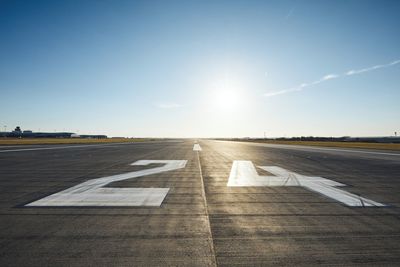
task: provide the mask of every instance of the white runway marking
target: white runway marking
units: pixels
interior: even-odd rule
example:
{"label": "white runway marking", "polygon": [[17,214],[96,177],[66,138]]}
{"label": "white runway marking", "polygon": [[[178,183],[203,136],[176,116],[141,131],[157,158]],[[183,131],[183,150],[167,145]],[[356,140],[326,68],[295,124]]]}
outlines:
{"label": "white runway marking", "polygon": [[253,163],[249,161],[238,160],[233,162],[233,164],[227,186],[272,186],[270,187],[279,186],[301,186],[349,206],[358,206],[356,207],[372,206],[381,207],[386,205],[373,201],[339,189],[334,187],[343,186],[347,185],[340,183],[321,177],[313,177],[301,175],[276,166],[260,166],[258,167],[276,176],[259,176]]}
{"label": "white runway marking", "polygon": [[116,146],[132,144],[138,144],[140,143],[135,143],[131,142],[133,143],[118,143],[110,144],[90,145],[72,145],[66,146],[46,147],[38,147],[34,148],[16,149],[4,150],[0,150],[0,153],[11,152],[19,152],[28,151],[47,150],[66,149],[78,148],[89,147],[97,147],[112,146]]}
{"label": "white runway marking", "polygon": [[195,145],[194,143],[193,151],[202,151],[202,149],[200,145],[196,143]]}
{"label": "white runway marking", "polygon": [[[13,152],[35,151],[40,150],[46,150],[67,149],[77,148],[90,147],[99,147],[112,146],[131,145],[135,144],[136,145],[152,143],[167,142],[182,142],[180,141],[167,140],[165,141],[161,141],[141,142],[133,142],[115,143],[101,144],[81,145],[56,146],[54,147],[50,145],[48,145],[52,147],[37,147],[33,148],[15,149],[0,150],[0,153]],[[23,145],[19,146],[20,147]]]}
{"label": "white runway marking", "polygon": [[[278,148],[294,150],[312,150],[333,151],[342,152],[355,153],[368,154],[385,155],[396,156],[400,156],[400,153],[381,152],[367,151],[360,150],[342,149],[331,148],[319,147],[313,147],[304,145],[290,145],[270,144],[258,143],[242,142],[238,142],[236,143],[244,144],[252,146],[258,146],[265,147]],[[218,142],[233,142],[231,141],[217,140],[213,140],[211,141]]]}
{"label": "white runway marking", "polygon": [[[400,156],[400,153],[396,153],[378,152],[367,151],[357,150],[344,149],[326,148],[319,148],[306,146],[307,149],[316,150],[331,151],[335,151],[353,153],[357,153],[372,154],[383,155]],[[295,147],[301,149],[301,147],[297,146]],[[286,145],[284,148],[288,148]]]}
{"label": "white runway marking", "polygon": [[160,206],[170,188],[105,188],[106,185],[113,182],[150,175],[163,172],[170,171],[186,167],[187,160],[140,160],[130,165],[139,166],[143,166],[155,163],[161,163],[165,164],[164,166],[116,175],[93,179],[87,181],[65,190],[51,195],[37,201],[28,204],[25,206]]}

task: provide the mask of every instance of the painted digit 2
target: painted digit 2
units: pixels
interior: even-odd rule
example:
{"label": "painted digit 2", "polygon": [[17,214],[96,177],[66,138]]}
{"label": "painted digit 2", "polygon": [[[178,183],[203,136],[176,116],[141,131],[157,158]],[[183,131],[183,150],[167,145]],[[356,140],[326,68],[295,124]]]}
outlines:
{"label": "painted digit 2", "polygon": [[25,205],[30,207],[41,206],[160,206],[170,188],[118,188],[104,187],[108,184],[119,181],[151,175],[183,168],[186,166],[187,160],[140,160],[130,164],[134,166],[143,166],[151,164],[165,164],[159,167],[110,176],[92,179],[62,191]]}

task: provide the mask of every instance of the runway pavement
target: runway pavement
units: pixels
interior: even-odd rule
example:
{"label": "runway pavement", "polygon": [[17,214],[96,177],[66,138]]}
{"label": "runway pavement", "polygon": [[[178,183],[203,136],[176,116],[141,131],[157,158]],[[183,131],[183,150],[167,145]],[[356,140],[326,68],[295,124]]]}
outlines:
{"label": "runway pavement", "polygon": [[9,147],[0,148],[0,266],[246,266],[343,265],[398,266],[400,261],[400,153],[369,150],[318,148],[203,140],[175,140],[174,141],[108,145]]}

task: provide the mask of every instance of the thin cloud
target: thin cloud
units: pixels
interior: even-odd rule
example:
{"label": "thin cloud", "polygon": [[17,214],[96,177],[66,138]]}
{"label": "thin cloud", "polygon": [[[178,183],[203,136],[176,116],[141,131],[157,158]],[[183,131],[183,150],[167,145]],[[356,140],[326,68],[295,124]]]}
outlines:
{"label": "thin cloud", "polygon": [[325,75],[322,79],[322,81],[324,81],[334,79],[340,77],[338,75],[334,74],[327,74],[329,75]]}
{"label": "thin cloud", "polygon": [[265,97],[269,97],[279,95],[297,91],[301,91],[305,88],[330,80],[334,79],[339,77],[339,75],[333,74],[327,74],[321,78],[312,82],[307,83],[303,83],[298,86],[291,88],[278,91],[270,92],[264,94]]}
{"label": "thin cloud", "polygon": [[182,105],[181,104],[173,103],[158,103],[154,105],[157,106],[155,107],[162,109],[173,109],[182,107]]}
{"label": "thin cloud", "polygon": [[387,64],[381,65],[376,65],[371,67],[355,70],[350,70],[345,73],[345,75],[349,76],[352,75],[359,74],[372,71],[375,70],[383,68],[386,68],[400,63],[400,60],[396,60],[392,62]]}
{"label": "thin cloud", "polygon": [[269,97],[279,95],[288,93],[296,91],[300,91],[302,90],[301,87],[295,87],[297,88],[293,88],[277,91],[266,93],[264,95],[265,97]]}
{"label": "thin cloud", "polygon": [[350,70],[340,75],[336,74],[328,74],[324,76],[317,80],[311,82],[305,83],[303,83],[295,87],[278,91],[268,92],[264,94],[265,97],[269,97],[288,93],[297,91],[301,91],[306,88],[315,85],[331,80],[347,76],[355,75],[372,71],[379,69],[390,67],[396,65],[400,63],[400,60],[396,60],[386,64],[380,65],[376,65],[371,67],[360,69],[354,70],[356,69]]}

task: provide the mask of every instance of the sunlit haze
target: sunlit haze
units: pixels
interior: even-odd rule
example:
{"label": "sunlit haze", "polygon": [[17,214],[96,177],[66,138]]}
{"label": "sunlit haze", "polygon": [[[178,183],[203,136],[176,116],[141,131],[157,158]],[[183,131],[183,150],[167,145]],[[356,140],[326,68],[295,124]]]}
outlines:
{"label": "sunlit haze", "polygon": [[318,1],[25,1],[0,1],[0,93],[0,126],[10,130],[16,126],[35,131],[70,131],[80,133],[136,137],[246,137],[311,136],[388,136],[400,130],[400,49],[400,1]]}

